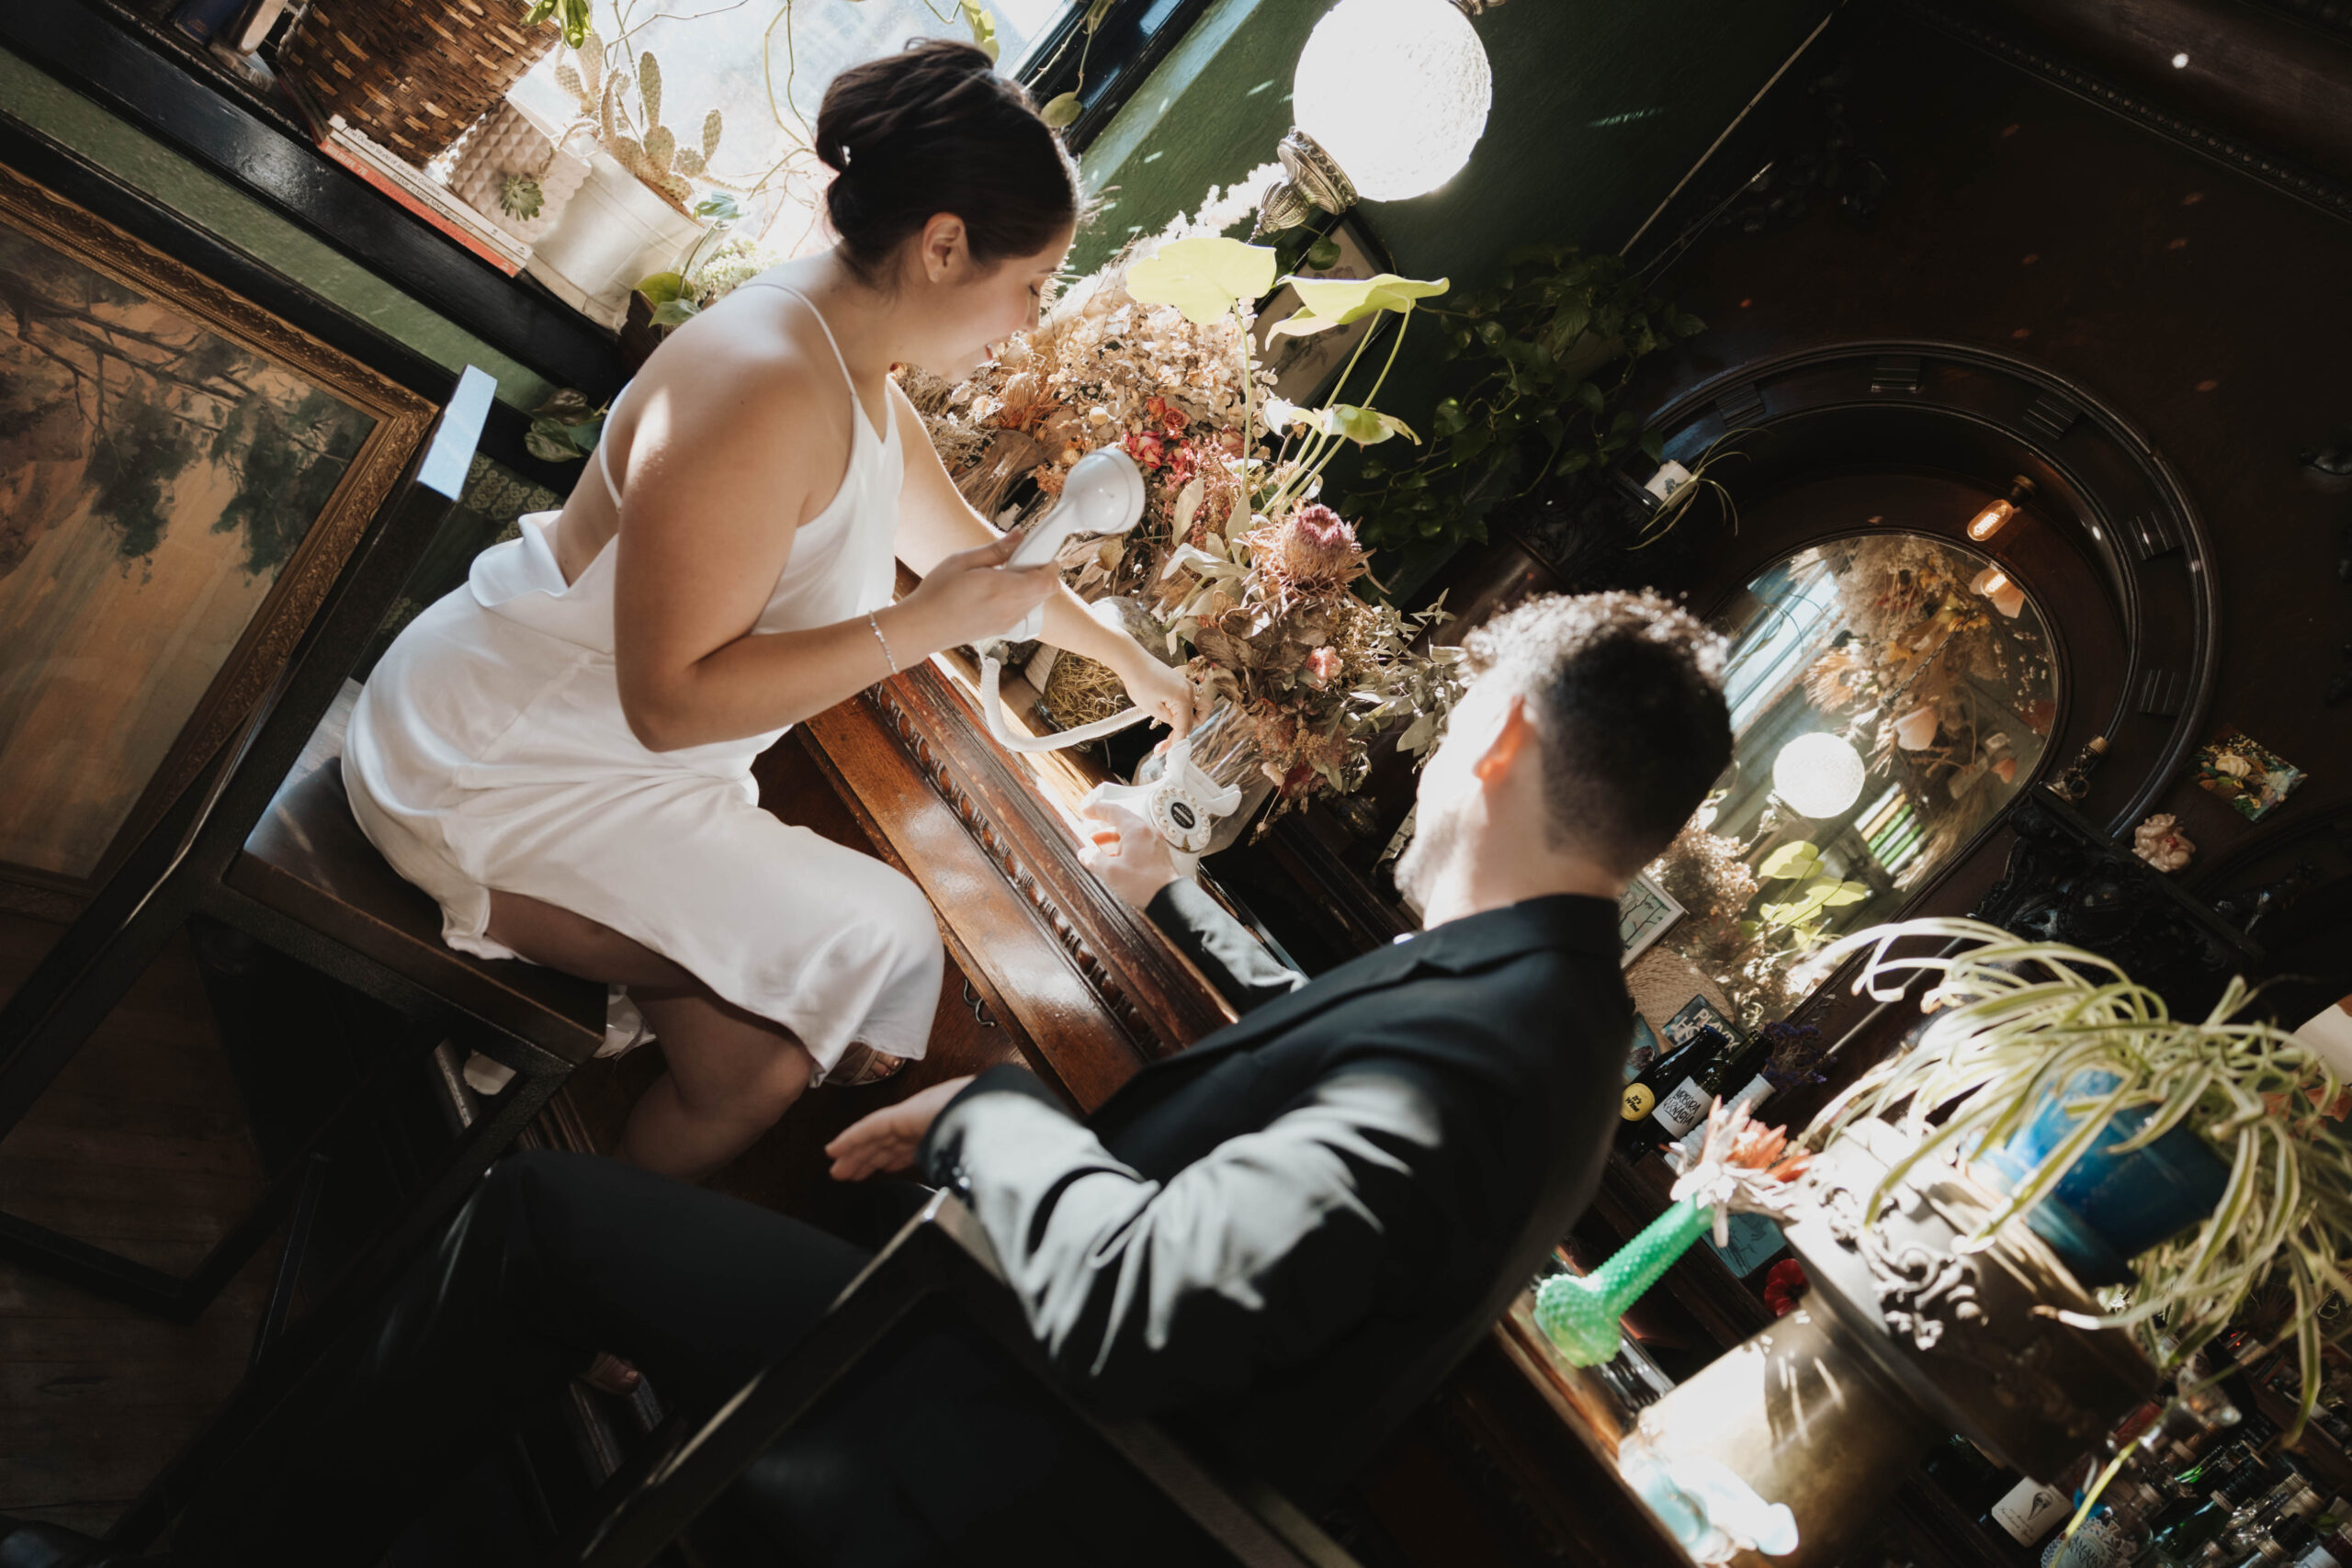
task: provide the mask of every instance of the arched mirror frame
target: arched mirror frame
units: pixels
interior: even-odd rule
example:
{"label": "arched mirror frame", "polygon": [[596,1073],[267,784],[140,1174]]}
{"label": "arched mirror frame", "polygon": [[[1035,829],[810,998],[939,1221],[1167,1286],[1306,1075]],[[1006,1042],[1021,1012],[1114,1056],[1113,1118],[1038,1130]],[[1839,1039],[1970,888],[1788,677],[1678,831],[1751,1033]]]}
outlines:
{"label": "arched mirror frame", "polygon": [[[2082,810],[2120,840],[2148,812],[2198,743],[2207,721],[2219,660],[2219,611],[2213,552],[2201,518],[2175,473],[2143,434],[2098,396],[2041,366],[1969,345],[1897,339],[1840,344],[1789,353],[1713,375],[1674,396],[1650,418],[1669,458],[1695,468],[1713,448],[1744,454],[1719,471],[1744,510],[1741,528],[1693,519],[1707,536],[1692,594],[1693,607],[1710,615],[1726,605],[1761,565],[1817,542],[1860,532],[1849,517],[1826,515],[1814,523],[1768,516],[1773,499],[1846,479],[1863,489],[1888,474],[1928,485],[1949,480],[1954,495],[2001,496],[2019,474],[2036,488],[2018,516],[1990,541],[1969,542],[1963,529],[1973,505],[1957,500],[1945,527],[1889,525],[1891,531],[1941,533],[1995,559],[2033,597],[2051,633],[2061,707],[2032,783],[2065,767],[2095,735],[2111,746]],[[1947,887],[1957,876],[1980,888],[1999,874],[1988,855],[2030,790],[2023,789],[1916,888],[1907,907],[1966,908],[1968,887]],[[2095,590],[2120,633],[2120,669],[2086,700],[2081,626],[2069,626],[2067,576],[2075,596]],[[1855,1018],[1833,1000],[1845,987],[1832,976],[1790,1015],[1823,1023],[1834,1034]]]}
{"label": "arched mirror frame", "polygon": [[[2098,715],[2065,699],[2050,750],[2063,766],[2095,734],[2112,746],[2088,804],[2119,836],[2146,813],[2197,743],[2205,725],[2219,662],[2218,593],[2213,549],[2200,516],[2171,468],[2140,430],[2091,391],[2039,365],[1969,345],[1895,339],[1826,345],[1746,364],[1689,388],[1651,416],[1668,457],[1694,467],[1717,442],[1752,453],[1727,476],[1735,493],[1770,491],[1843,472],[1908,471],[1946,474],[2002,494],[2014,473],[2033,479],[2037,491],[2003,534],[1974,547],[2016,572],[2030,594],[2040,586],[2032,565],[2014,558],[2029,528],[2052,528],[2098,565],[2124,630],[2127,660],[2118,700]],[[1782,536],[1772,553],[1783,554],[1815,540]],[[2042,599],[2044,619],[2063,629],[2063,609]],[[1825,525],[1821,538],[1853,529]]]}

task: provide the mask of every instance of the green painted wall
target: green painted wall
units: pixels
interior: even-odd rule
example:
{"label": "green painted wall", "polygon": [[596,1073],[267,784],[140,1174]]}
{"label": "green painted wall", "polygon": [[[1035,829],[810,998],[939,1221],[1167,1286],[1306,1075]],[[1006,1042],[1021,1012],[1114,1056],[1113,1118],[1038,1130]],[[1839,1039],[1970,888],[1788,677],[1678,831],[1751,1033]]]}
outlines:
{"label": "green painted wall", "polygon": [[[1411,201],[1363,204],[1358,213],[1408,277],[1448,277],[1457,289],[1484,286],[1513,246],[1543,242],[1618,252],[1841,0],[1509,0],[1475,19],[1495,73],[1488,127],[1466,167],[1440,190]],[[1229,185],[1271,158],[1289,122],[1289,88],[1296,59],[1328,0],[1218,0],[1088,149],[1081,165],[1104,206],[1072,255],[1079,271],[1091,270],[1136,231],[1156,231],[1179,211],[1196,210],[1210,186]],[[1378,401],[1421,430],[1440,391],[1435,334],[1423,329],[1410,337]],[[1386,562],[1387,581],[1407,598],[1443,562],[1445,551],[1430,550]]]}
{"label": "green painted wall", "polygon": [[415,353],[455,372],[470,363],[496,378],[501,400],[519,409],[536,408],[555,389],[547,381],[269,209],[264,204],[131,127],[11,52],[0,49],[0,99],[9,114],[176,211],[221,241],[259,259]]}
{"label": "green painted wall", "polygon": [[[1494,103],[1485,138],[1466,168],[1439,192],[1408,202],[1365,204],[1360,213],[1409,276],[1450,275],[1464,287],[1486,281],[1512,245],[1542,241],[1617,250],[1834,6],[1837,0],[1510,0],[1475,19],[1495,72]],[[1073,259],[1089,269],[1137,230],[1156,231],[1177,211],[1196,207],[1209,186],[1229,184],[1269,159],[1289,122],[1289,86],[1296,57],[1327,6],[1319,0],[1219,0],[1091,146],[1082,161],[1091,186],[1107,204]]]}

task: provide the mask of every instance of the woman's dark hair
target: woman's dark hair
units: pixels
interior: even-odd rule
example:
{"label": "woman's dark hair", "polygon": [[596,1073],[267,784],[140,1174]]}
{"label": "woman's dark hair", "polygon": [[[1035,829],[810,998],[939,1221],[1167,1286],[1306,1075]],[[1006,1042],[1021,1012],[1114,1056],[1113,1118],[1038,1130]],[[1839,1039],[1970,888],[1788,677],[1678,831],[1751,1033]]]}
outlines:
{"label": "woman's dark hair", "polygon": [[1019,85],[997,74],[989,56],[972,45],[944,40],[916,40],[904,52],[844,70],[828,86],[816,125],[816,148],[821,160],[839,173],[827,194],[828,215],[854,270],[873,282],[892,252],[936,214],[950,211],[964,220],[971,257],[982,265],[1038,252],[1076,220],[1080,202],[1077,167]]}

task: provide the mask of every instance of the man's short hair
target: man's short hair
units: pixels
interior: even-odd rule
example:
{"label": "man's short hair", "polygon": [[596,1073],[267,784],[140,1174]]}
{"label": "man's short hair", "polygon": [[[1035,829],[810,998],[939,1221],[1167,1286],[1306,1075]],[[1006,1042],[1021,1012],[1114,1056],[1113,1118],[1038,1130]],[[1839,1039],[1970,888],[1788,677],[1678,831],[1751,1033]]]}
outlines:
{"label": "man's short hair", "polygon": [[1616,592],[1538,597],[1494,617],[1465,637],[1466,670],[1482,682],[1500,682],[1508,694],[1521,695],[1539,736],[1553,845],[1576,842],[1611,870],[1629,876],[1663,852],[1691,816],[1729,761],[1733,739],[1721,684],[1724,641],[1686,611],[1653,592]]}

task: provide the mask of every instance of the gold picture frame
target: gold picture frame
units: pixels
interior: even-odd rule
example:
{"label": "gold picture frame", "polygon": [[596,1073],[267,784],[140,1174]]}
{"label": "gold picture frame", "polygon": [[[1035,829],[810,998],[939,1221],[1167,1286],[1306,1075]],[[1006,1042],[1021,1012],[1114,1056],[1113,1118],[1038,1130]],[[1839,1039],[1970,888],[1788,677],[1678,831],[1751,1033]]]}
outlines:
{"label": "gold picture frame", "polygon": [[193,782],[277,675],[435,419],[437,405],[17,171],[0,164],[0,287],[13,310],[0,313],[0,906],[58,918],[74,913],[175,796]]}

